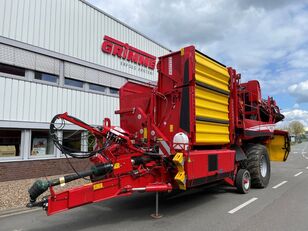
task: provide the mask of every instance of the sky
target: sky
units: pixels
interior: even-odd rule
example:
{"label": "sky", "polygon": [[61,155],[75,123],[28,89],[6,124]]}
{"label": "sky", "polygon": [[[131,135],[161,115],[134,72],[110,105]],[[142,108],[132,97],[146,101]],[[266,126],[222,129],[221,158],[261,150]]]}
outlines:
{"label": "sky", "polygon": [[286,118],[284,124],[294,120],[298,120],[303,123],[308,131],[308,0],[193,0],[187,1],[169,0],[89,0],[90,3],[170,49],[176,51],[188,45],[195,45],[197,49],[224,64],[232,67],[242,74],[242,82],[254,79],[259,80],[264,98],[269,95],[274,97]]}

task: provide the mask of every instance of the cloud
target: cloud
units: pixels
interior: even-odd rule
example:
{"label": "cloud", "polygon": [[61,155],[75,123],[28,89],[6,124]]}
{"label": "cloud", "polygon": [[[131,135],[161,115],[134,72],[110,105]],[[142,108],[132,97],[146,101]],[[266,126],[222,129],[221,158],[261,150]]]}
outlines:
{"label": "cloud", "polygon": [[308,103],[308,80],[302,82],[295,84],[294,84],[288,87],[288,91],[289,91],[291,95],[295,96],[298,103]]}
{"label": "cloud", "polygon": [[264,0],[257,0],[259,1],[251,0],[239,0],[239,4],[243,7],[245,8],[253,6],[254,7],[268,9],[274,9],[279,8],[286,5],[292,4],[292,2],[288,0],[270,0],[272,1]]}
{"label": "cloud", "polygon": [[277,125],[278,127],[282,127],[287,126],[290,122],[294,121],[298,121],[302,123],[306,129],[307,131],[308,129],[308,110],[294,109],[290,110],[288,110],[283,112],[283,113],[285,117],[284,121],[278,123]]}
{"label": "cloud", "polygon": [[308,68],[308,49],[306,48],[302,48],[292,53],[289,57],[289,61],[288,61],[290,66],[294,68]]}
{"label": "cloud", "polygon": [[299,108],[299,104],[297,103],[296,102],[293,106],[294,109],[298,109]]}

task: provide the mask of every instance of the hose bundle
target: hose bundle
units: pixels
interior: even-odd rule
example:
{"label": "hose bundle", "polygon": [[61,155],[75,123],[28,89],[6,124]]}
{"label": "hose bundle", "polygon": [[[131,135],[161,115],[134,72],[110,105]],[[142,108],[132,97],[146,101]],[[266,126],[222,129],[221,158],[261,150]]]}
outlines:
{"label": "hose bundle", "polygon": [[[55,145],[63,154],[71,156],[71,157],[80,159],[89,158],[94,155],[98,153],[102,153],[102,151],[106,149],[111,143],[109,139],[107,138],[102,148],[91,151],[83,151],[79,149],[75,149],[64,144],[68,141],[75,141],[79,139],[79,138],[75,138],[73,137],[77,134],[81,134],[80,133],[85,130],[78,130],[76,131],[72,134],[66,137],[59,137],[60,132],[64,132],[63,131],[65,127],[65,120],[61,118],[60,119],[58,114],[52,120],[50,124],[50,131],[49,131],[51,138],[53,141]],[[77,121],[87,125],[88,126],[85,122],[81,121],[78,119],[71,116],[70,117]],[[83,138],[88,138],[86,137],[82,137],[80,136],[80,140]],[[60,120],[60,123],[56,123],[56,122]],[[104,157],[108,160],[108,159],[105,155]]]}

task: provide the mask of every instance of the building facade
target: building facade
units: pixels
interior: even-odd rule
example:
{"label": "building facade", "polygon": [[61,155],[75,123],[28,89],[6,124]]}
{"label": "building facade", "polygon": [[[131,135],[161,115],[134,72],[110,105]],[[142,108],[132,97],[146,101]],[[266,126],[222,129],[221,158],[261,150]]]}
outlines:
{"label": "building facade", "polygon": [[[48,134],[49,123],[53,116],[60,113],[66,112],[92,125],[101,125],[103,118],[109,117],[114,125],[119,125],[119,117],[113,113],[118,107],[118,90],[127,81],[135,81],[145,83],[156,81],[157,77],[156,63],[158,57],[168,53],[168,49],[83,0],[0,0],[0,181],[20,178],[20,171],[26,172],[24,178],[62,173],[64,157],[60,151],[56,149]],[[60,136],[82,136],[82,132],[75,134],[76,127],[69,124]],[[87,150],[88,146],[81,141],[70,145],[80,146],[80,150]],[[40,167],[35,174],[29,170],[29,166],[46,166]],[[62,166],[58,172],[56,166]]]}

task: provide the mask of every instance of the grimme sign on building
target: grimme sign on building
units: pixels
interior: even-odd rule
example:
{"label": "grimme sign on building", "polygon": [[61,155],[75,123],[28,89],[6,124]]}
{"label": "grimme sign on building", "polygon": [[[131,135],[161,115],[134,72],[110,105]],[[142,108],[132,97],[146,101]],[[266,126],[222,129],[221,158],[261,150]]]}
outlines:
{"label": "grimme sign on building", "polygon": [[155,69],[156,63],[156,57],[127,44],[129,43],[124,43],[120,41],[105,35],[104,38],[101,49],[104,53],[112,55],[117,57],[122,60],[121,61],[121,65],[132,69],[147,73],[148,74],[153,74],[153,70]]}

